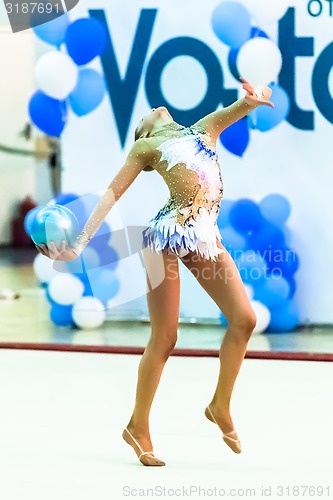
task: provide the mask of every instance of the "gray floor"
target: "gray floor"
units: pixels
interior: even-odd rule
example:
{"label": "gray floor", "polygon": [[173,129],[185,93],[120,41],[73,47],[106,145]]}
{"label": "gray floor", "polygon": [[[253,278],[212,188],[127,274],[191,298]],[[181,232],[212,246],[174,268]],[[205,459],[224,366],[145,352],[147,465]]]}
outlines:
{"label": "gray floor", "polygon": [[[132,448],[121,439],[121,432],[127,423],[133,407],[139,356],[1,350],[0,355],[0,378],[5,382],[0,385],[1,414],[0,419],[0,497],[6,500],[119,500],[123,498],[160,498],[151,494],[165,488],[164,498],[220,498],[223,489],[225,496],[262,498],[262,487],[270,498],[332,498],[332,458],[333,436],[332,432],[333,408],[331,400],[331,363],[257,360],[245,360],[236,383],[232,401],[231,412],[243,449],[241,455],[234,454],[223,441],[218,427],[206,419],[203,412],[215,388],[219,364],[218,359],[173,357],[168,360],[152,408],[150,427],[155,453],[167,463],[166,467],[152,468],[141,466]],[[183,489],[193,494],[176,494]],[[220,490],[220,496],[212,494]]]}
{"label": "gray floor", "polygon": [[[134,452],[121,438],[121,432],[127,423],[133,407],[138,366],[141,356],[48,352],[1,349],[0,354],[0,398],[1,404],[0,427],[0,498],[8,500],[119,500],[126,497],[155,498],[181,498],[257,497],[286,498],[297,496],[307,499],[333,497],[332,460],[333,435],[331,428],[333,409],[331,398],[332,363],[245,359],[236,382],[230,411],[243,447],[241,455],[234,454],[221,439],[221,431],[206,419],[203,412],[215,389],[219,366],[218,358],[171,357],[166,364],[151,412],[150,427],[155,454],[167,462],[166,468],[146,468],[139,463]],[[31,267],[33,251],[0,252],[0,287],[11,287],[19,291],[20,299],[0,302],[0,342],[23,342],[145,346],[150,332],[149,324],[144,322],[108,321],[100,329],[91,331],[70,330],[54,326],[49,319],[49,307],[42,288],[38,287]],[[333,335],[331,329],[308,328],[291,334],[252,335],[248,350],[279,351],[333,352]],[[218,349],[225,331],[218,325],[180,324],[177,347]]]}

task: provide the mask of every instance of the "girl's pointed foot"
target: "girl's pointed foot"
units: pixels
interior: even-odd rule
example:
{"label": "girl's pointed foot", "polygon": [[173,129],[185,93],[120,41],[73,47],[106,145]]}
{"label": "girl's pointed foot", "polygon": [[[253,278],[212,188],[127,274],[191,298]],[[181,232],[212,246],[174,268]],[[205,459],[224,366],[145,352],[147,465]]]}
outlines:
{"label": "girl's pointed foot", "polygon": [[131,446],[132,446],[138,457],[141,463],[146,466],[164,466],[167,464],[161,460],[154,456],[153,450],[148,451],[144,451],[142,447],[134,437],[126,426],[122,434],[123,439]]}
{"label": "girl's pointed foot", "polygon": [[212,411],[211,405],[208,405],[205,410],[205,416],[211,421],[217,424],[217,425],[220,429],[222,431],[222,435],[223,439],[228,446],[236,453],[241,453],[242,449],[241,448],[241,443],[239,439],[235,430],[230,431],[226,433],[224,433],[221,427],[215,417]]}

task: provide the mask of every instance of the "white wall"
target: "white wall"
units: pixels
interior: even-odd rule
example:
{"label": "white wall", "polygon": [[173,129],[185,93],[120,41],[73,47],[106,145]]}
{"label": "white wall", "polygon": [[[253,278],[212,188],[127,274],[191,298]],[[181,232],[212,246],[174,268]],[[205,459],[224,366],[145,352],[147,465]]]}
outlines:
{"label": "white wall", "polygon": [[[0,136],[0,144],[8,147],[33,151],[34,147],[34,137],[28,142],[18,134],[30,119],[28,115],[28,101],[35,89],[33,73],[37,56],[47,50],[49,50],[50,46],[38,41],[31,30],[13,34],[11,31],[3,3],[0,1],[0,66],[1,70],[0,91],[0,115],[1,119]],[[9,244],[11,239],[10,222],[16,211],[17,204],[27,195],[31,195],[38,204],[44,204],[52,198],[51,186],[47,161],[37,161],[32,157],[5,153],[0,151],[0,175],[1,197],[0,224],[0,245]],[[34,130],[34,136],[40,132]]]}
{"label": "white wall", "polygon": [[[0,89],[0,116],[1,120],[0,133],[0,144],[16,148],[32,149],[24,139],[20,138],[18,134],[28,120],[27,107],[28,99],[33,91],[33,82],[32,73],[35,57],[35,37],[29,32],[20,33],[15,35],[11,33],[2,1],[0,7],[0,66],[1,70]],[[15,208],[18,202],[28,194],[35,196],[35,171],[36,167],[33,158],[13,155],[0,152],[0,181],[1,199],[0,222],[0,244],[10,243],[10,220],[15,212]]]}
{"label": "white wall", "polygon": [[[289,226],[293,234],[291,244],[300,255],[301,267],[296,276],[298,285],[297,299],[300,305],[302,321],[333,323],[333,273],[331,267],[333,236],[331,228],[331,215],[333,211],[332,183],[333,179],[331,147],[333,125],[321,116],[312,97],[310,82],[313,65],[320,52],[332,41],[331,18],[327,15],[310,19],[306,9],[307,2],[290,2],[290,6],[297,6],[297,35],[315,37],[315,58],[305,58],[297,62],[297,87],[298,103],[302,108],[315,110],[315,131],[305,132],[294,128],[286,122],[267,134],[253,133],[250,146],[242,159],[235,157],[219,146],[219,153],[225,188],[225,198],[234,199],[247,197],[259,200],[267,194],[277,192],[285,195],[291,201],[292,211]],[[82,0],[72,13],[72,18],[87,16],[87,8],[102,8],[106,10],[110,29],[123,75],[126,67],[137,21],[141,8],[158,8],[159,12],[147,60],[162,42],[176,36],[192,36],[204,41],[219,57],[223,65],[227,87],[235,88],[235,81],[228,71],[226,61],[227,49],[215,36],[211,28],[211,13],[220,0],[209,0],[202,2],[184,1],[171,0],[135,1]],[[103,191],[119,169],[131,144],[133,132],[139,118],[150,109],[146,99],[142,78],[125,150],[121,148],[109,99],[105,99],[102,106],[89,116],[82,118],[71,116],[63,138],[64,162],[64,190],[82,193],[89,191]],[[114,229],[119,223],[119,213],[124,224],[142,224],[156,213],[167,197],[167,190],[157,173],[143,173],[119,202],[111,215]],[[182,73],[174,60],[174,71],[166,71],[163,82],[168,97],[177,107],[180,95],[188,96],[187,106],[192,106],[202,99],[206,87],[201,68],[182,61]],[[218,310],[196,283],[194,287],[191,279],[184,279],[182,291],[182,311],[190,316],[218,316]],[[125,296],[132,283],[144,279],[139,269],[136,276],[124,262],[119,274]],[[262,26],[274,40],[277,29],[273,26]],[[137,303],[145,311],[145,300],[141,297]],[[97,60],[93,66],[101,68]]]}

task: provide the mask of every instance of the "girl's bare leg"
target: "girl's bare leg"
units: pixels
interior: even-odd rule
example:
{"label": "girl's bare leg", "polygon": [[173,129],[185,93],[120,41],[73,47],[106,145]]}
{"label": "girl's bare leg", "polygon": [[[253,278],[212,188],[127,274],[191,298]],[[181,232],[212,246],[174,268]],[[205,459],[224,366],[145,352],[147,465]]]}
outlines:
{"label": "girl's bare leg", "polygon": [[[219,351],[220,365],[220,370],[216,389],[211,402],[210,407],[219,425],[225,434],[235,429],[230,413],[230,401],[236,378],[238,374],[247,349],[247,345],[256,324],[256,317],[252,309],[236,265],[227,251],[218,256],[216,262],[200,258],[196,253],[191,253],[181,259],[188,269],[193,273],[197,280],[218,306],[225,316],[228,322],[228,327]],[[217,241],[218,246],[224,249],[218,239]],[[230,435],[237,439],[237,433]],[[206,416],[211,419],[206,411]]]}
{"label": "girl's bare leg", "polygon": [[[138,370],[138,376],[135,405],[132,415],[128,424],[128,429],[145,451],[153,450],[149,430],[149,415],[151,407],[160,379],[164,366],[177,341],[180,293],[178,265],[178,256],[164,252],[160,255],[148,249],[143,251],[147,274],[147,299],[151,325],[151,336],[141,359]],[[127,436],[123,434],[124,439],[133,446],[139,456],[139,450]]]}

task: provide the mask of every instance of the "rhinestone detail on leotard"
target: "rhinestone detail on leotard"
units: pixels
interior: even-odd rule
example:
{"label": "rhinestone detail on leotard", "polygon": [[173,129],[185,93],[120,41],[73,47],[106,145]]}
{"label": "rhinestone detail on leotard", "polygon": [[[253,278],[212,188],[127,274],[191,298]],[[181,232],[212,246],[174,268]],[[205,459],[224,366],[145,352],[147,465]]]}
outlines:
{"label": "rhinestone detail on leotard", "polygon": [[182,257],[191,251],[195,251],[205,258],[215,260],[217,255],[224,251],[216,244],[216,238],[222,239],[216,222],[223,194],[223,185],[217,153],[210,147],[209,136],[204,130],[192,126],[181,128],[182,135],[164,141],[157,149],[161,154],[159,165],[156,169],[164,178],[170,190],[170,196],[167,202],[158,212],[154,218],[149,220],[143,232],[144,245],[158,252],[166,248]]}

